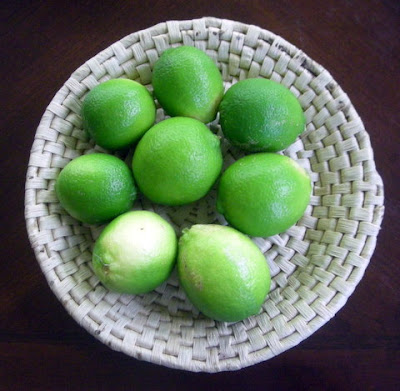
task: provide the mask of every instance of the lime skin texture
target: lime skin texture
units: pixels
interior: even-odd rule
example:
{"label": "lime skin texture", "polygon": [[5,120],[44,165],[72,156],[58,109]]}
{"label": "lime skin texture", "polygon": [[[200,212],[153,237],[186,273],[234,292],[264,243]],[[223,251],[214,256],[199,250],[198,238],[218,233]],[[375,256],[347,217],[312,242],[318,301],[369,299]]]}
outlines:
{"label": "lime skin texture", "polygon": [[219,104],[224,94],[224,88],[221,74],[214,62],[206,53],[194,47],[188,46],[180,46],[175,48],[171,48],[164,51],[153,67],[152,83],[154,88],[154,94],[160,104],[170,116],[181,116],[194,118],[204,123],[208,123],[215,119],[218,109]]}
{"label": "lime skin texture", "polygon": [[141,138],[144,133],[154,124],[156,112],[155,102],[146,88],[142,85],[132,80],[126,79],[113,79],[102,83],[93,88],[87,95],[84,100],[82,106],[82,112],[83,126],[99,146],[112,151],[115,150],[126,149]]}
{"label": "lime skin texture", "polygon": [[136,198],[137,192],[132,173],[128,166],[121,160],[115,156],[101,153],[96,153],[92,154],[84,155],[74,159],[64,167],[57,178],[55,187],[57,196],[64,209],[73,217],[80,221],[90,224],[98,224],[106,222],[119,215],[131,209]]}
{"label": "lime skin texture", "polygon": [[182,205],[191,203],[205,196],[214,184],[221,171],[223,161],[219,138],[215,135],[201,122],[191,118],[175,117],[160,122],[152,127],[139,142],[133,155],[132,166],[134,177],[141,192],[153,202],[166,205]]}
{"label": "lime skin texture", "polygon": [[103,231],[95,243],[92,259],[93,268],[95,273],[103,284],[112,291],[129,294],[135,294],[146,293],[151,291],[168,279],[175,264],[177,251],[177,238],[174,230],[170,224],[156,213],[149,211],[130,211],[114,219]]}
{"label": "lime skin texture", "polygon": [[220,123],[224,136],[235,146],[247,152],[275,152],[283,150],[293,143],[305,128],[305,117],[300,104],[294,94],[286,87],[271,80],[260,78],[253,78],[240,81],[228,89],[220,104]]}
{"label": "lime skin texture", "polygon": [[311,181],[309,176],[303,168],[294,160],[286,156],[273,153],[259,153],[246,156],[236,161],[223,173],[218,187],[217,206],[218,211],[223,214],[230,224],[242,232],[252,236],[267,237],[284,232],[298,221],[302,216],[310,200],[311,192]]}
{"label": "lime skin texture", "polygon": [[179,241],[179,245],[177,265],[179,280],[190,301],[205,315],[216,320],[228,322],[236,322],[258,313],[269,291],[271,279],[268,265],[264,256],[257,246],[245,235],[230,227],[211,224],[206,225],[195,225],[185,231]]}

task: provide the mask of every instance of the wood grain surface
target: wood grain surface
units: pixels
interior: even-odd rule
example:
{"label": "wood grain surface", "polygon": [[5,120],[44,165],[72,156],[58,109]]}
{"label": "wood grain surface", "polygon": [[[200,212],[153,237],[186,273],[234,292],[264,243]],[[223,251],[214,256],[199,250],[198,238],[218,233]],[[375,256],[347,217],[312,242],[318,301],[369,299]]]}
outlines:
{"label": "wood grain surface", "polygon": [[[353,1],[212,1],[114,1],[109,2],[3,1],[1,5],[1,137],[1,203],[0,364],[0,390],[262,390],[400,390],[400,207],[399,203],[400,137],[400,7],[398,1],[357,0]],[[370,135],[378,170],[385,184],[385,215],[376,250],[364,277],[344,308],[326,325],[300,345],[270,360],[239,371],[214,374],[198,374],[170,369],[134,359],[105,347],[74,322],[49,289],[29,244],[24,221],[24,184],[30,149],[38,123],[48,103],[72,72],[88,59],[124,36],[166,20],[198,18],[202,16],[215,16],[257,25],[281,36],[298,47],[328,70],[349,96]]]}

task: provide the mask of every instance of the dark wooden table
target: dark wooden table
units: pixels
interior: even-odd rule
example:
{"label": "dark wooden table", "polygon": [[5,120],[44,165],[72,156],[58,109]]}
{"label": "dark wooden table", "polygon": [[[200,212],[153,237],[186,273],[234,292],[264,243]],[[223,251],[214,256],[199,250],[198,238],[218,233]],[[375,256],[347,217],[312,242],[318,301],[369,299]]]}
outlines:
{"label": "dark wooden table", "polygon": [[[400,390],[400,384],[400,245],[399,162],[400,140],[400,10],[398,1],[357,0],[351,1],[327,0],[323,2],[309,1],[213,1],[208,6],[206,1],[115,1],[105,3],[98,1],[65,2],[25,1],[3,1],[1,7],[1,155],[1,241],[2,245],[0,297],[0,390],[117,390],[121,389],[144,390],[224,390],[269,390]],[[30,149],[40,117],[53,96],[72,72],[86,60],[127,34],[169,19],[190,19],[203,16],[216,16],[258,25],[282,36],[327,68],[349,96],[370,134],[378,170],[384,179],[386,212],[376,250],[364,277],[345,307],[325,326],[298,346],[271,360],[237,372],[213,374],[194,374],[142,362],[111,350],[100,343],[75,323],[49,289],[29,244],[24,221],[24,184]]]}

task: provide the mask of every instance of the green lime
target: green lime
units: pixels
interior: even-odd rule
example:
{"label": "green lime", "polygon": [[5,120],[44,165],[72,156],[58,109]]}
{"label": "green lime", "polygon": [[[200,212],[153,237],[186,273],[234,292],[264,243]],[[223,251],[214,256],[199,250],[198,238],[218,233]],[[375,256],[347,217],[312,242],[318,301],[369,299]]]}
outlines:
{"label": "green lime", "polygon": [[177,240],[175,232],[170,224],[154,212],[146,211],[130,211],[116,218],[105,228],[95,243],[92,260],[95,273],[103,284],[111,290],[122,293],[133,294],[146,293],[156,288],[168,278],[174,266],[177,252]]}
{"label": "green lime", "polygon": [[282,155],[271,153],[258,153],[241,158],[230,166],[222,175],[218,190],[217,208],[225,217],[230,224],[244,233],[254,236],[268,237],[285,231],[299,220],[303,214],[310,200],[311,190],[311,183],[310,178],[306,172],[297,162],[290,158]]}
{"label": "green lime", "polygon": [[241,80],[229,88],[222,100],[219,108],[220,112],[220,123],[224,136],[234,145],[248,152],[258,152],[263,151],[274,152],[282,150],[292,144],[305,127],[305,116],[298,101],[291,91],[284,86],[271,80],[259,78]]}
{"label": "green lime", "polygon": [[181,47],[171,48],[163,52],[161,56],[155,64],[152,77],[152,82],[154,89],[154,94],[162,106],[170,116],[181,116],[194,118],[202,122],[207,123],[213,120],[216,116],[217,111],[224,92],[222,77],[217,67],[211,58],[204,52],[194,47],[188,46],[179,46]]}
{"label": "green lime", "polygon": [[194,225],[182,235],[179,244],[177,267],[180,282],[190,301],[205,315],[216,320],[231,322],[239,321],[258,313],[265,299],[270,287],[270,273],[265,257],[256,245],[246,236],[230,227],[218,225]]}
{"label": "green lime", "polygon": [[153,202],[168,205],[181,205],[191,203],[205,196],[216,180],[222,168],[222,154],[220,148],[220,140],[202,123],[194,119],[182,117],[176,117],[162,121],[151,128],[139,142],[134,153],[132,164],[134,176],[141,192]]}
{"label": "green lime", "polygon": [[136,190],[132,174],[128,166],[122,161],[116,157],[111,155],[97,153],[95,154],[83,155],[69,162],[60,173],[56,181],[56,193],[61,204],[70,215],[79,220],[86,223],[93,224],[105,222],[127,211],[131,208],[136,197]]}
{"label": "green lime", "polygon": [[104,148],[111,150],[123,149],[128,147],[139,139],[154,123],[156,110],[154,102],[150,94],[144,86],[132,80],[124,79],[113,79],[102,83],[95,87],[88,93],[83,102],[82,109],[83,126],[93,138],[97,144]]}

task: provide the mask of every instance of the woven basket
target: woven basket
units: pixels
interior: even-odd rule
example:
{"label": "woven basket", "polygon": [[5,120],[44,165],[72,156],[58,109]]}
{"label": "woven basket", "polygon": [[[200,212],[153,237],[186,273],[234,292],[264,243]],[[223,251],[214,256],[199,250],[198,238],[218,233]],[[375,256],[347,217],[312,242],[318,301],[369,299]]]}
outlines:
{"label": "woven basket", "polygon": [[[331,319],[345,303],[362,277],[374,250],[384,210],[383,183],[375,168],[369,137],[349,99],[327,71],[294,46],[270,32],[255,26],[212,17],[186,21],[170,21],[127,36],[89,60],[72,74],[47,107],[36,133],[30,156],[26,185],[25,211],[28,234],[39,264],[53,292],[75,320],[94,336],[112,348],[137,358],[167,366],[194,371],[214,372],[239,369],[270,358],[298,344]],[[252,77],[264,77],[283,83],[298,97],[307,118],[307,130],[283,153],[298,161],[310,174],[313,184],[311,201],[302,219],[285,233],[268,238],[253,238],[265,255],[273,277],[271,291],[259,314],[237,323],[216,322],[203,316],[191,304],[180,287],[175,273],[161,286],[151,293],[134,296],[117,294],[109,291],[100,284],[91,267],[91,252],[93,244],[103,228],[79,223],[67,214],[60,205],[54,191],[55,180],[63,166],[79,155],[104,150],[94,145],[82,129],[80,113],[81,103],[87,92],[96,85],[111,78],[128,78],[136,80],[151,89],[152,66],[166,48],[183,44],[195,46],[205,51],[217,64],[227,87],[241,79]],[[135,209],[153,210],[171,222],[179,235],[183,228],[196,223],[227,223],[215,210],[216,192],[214,188],[207,197],[194,204],[177,208],[158,206],[141,197],[135,204]],[[223,140],[222,146],[226,167],[243,154]],[[165,118],[165,112],[157,105],[157,122]],[[214,132],[221,132],[217,120],[209,126]]]}

